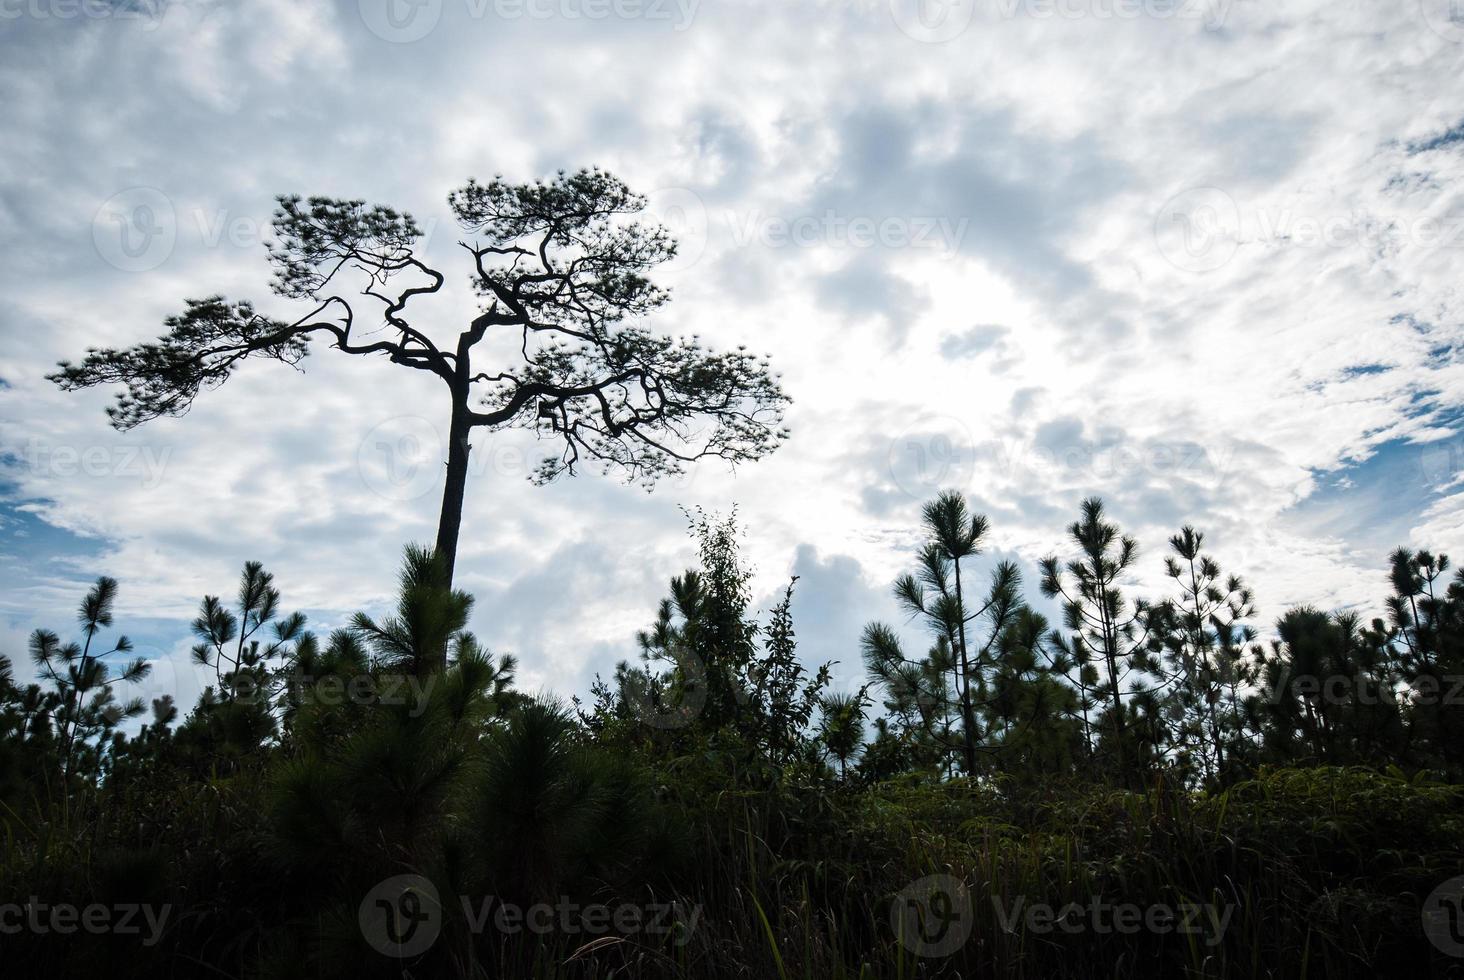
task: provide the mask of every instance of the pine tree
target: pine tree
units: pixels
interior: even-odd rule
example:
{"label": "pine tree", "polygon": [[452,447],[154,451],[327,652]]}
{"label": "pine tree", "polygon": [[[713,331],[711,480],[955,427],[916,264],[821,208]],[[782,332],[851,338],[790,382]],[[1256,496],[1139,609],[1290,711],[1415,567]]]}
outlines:
{"label": "pine tree", "polygon": [[[417,254],[422,232],[412,215],[365,201],[278,196],[271,251],[274,293],[309,309],[292,322],[264,316],[252,303],[215,296],[185,301],[185,311],[165,319],[166,335],[124,350],[92,348],[78,365],[65,362],[48,378],[67,391],[120,382],[126,389],[107,412],[114,427],[124,430],[159,417],[185,415],[200,392],[220,386],[247,359],[269,359],[297,367],[318,338],[347,354],[385,357],[395,365],[424,372],[441,382],[449,419],[444,487],[435,548],[451,581],[460,536],[471,436],[478,430],[525,427],[556,446],[534,473],[542,483],[591,460],[648,485],[696,460],[713,457],[736,463],[760,459],[788,435],[781,423],[788,399],[764,359],[745,350],[710,351],[694,338],[662,336],[644,323],[670,299],[650,278],[656,268],[676,255],[676,243],[662,226],[640,220],[647,202],[610,173],[591,169],[528,184],[470,181],[450,194],[447,203],[465,234],[473,287],[487,304],[440,348],[415,316],[423,298],[438,293],[448,278]],[[490,348],[501,356],[484,364]]]}
{"label": "pine tree", "polygon": [[1187,753],[1197,756],[1206,777],[1217,778],[1225,771],[1230,754],[1244,746],[1242,691],[1254,686],[1255,668],[1243,651],[1254,638],[1254,630],[1243,622],[1254,615],[1253,596],[1238,575],[1224,576],[1215,558],[1203,552],[1204,534],[1187,525],[1169,539],[1171,554],[1165,558],[1166,574],[1176,582],[1180,594],[1171,603],[1175,618],[1166,640],[1170,707],[1174,721],[1174,741]]}
{"label": "pine tree", "polygon": [[[923,508],[925,541],[918,554],[919,572],[900,577],[893,588],[897,600],[912,618],[920,620],[935,640],[925,658],[908,657],[893,630],[876,622],[865,627],[861,647],[867,671],[888,696],[887,707],[911,723],[918,717],[923,739],[958,750],[962,768],[970,776],[980,768],[980,756],[995,750],[994,723],[987,719],[992,697],[992,680],[998,668],[1002,637],[1026,608],[1020,594],[1021,576],[1015,562],[1001,561],[992,570],[985,592],[974,607],[968,601],[963,561],[981,554],[989,523],[984,515],[973,513],[960,493],[945,491]],[[960,723],[954,729],[952,713]]]}
{"label": "pine tree", "polygon": [[[1042,559],[1042,594],[1062,600],[1067,635],[1054,631],[1052,638],[1078,691],[1086,737],[1092,753],[1100,751],[1099,733],[1106,730],[1114,764],[1124,779],[1141,768],[1136,753],[1152,753],[1155,747],[1146,735],[1154,730],[1138,716],[1133,703],[1147,704],[1145,680],[1161,673],[1153,654],[1161,648],[1169,617],[1168,604],[1151,605],[1143,600],[1127,601],[1120,583],[1138,558],[1138,547],[1134,538],[1121,534],[1118,526],[1105,520],[1103,502],[1095,497],[1082,501],[1082,518],[1068,527],[1068,534],[1079,553],[1063,565],[1056,556]],[[1097,720],[1089,715],[1100,703],[1104,706]]]}
{"label": "pine tree", "polygon": [[49,694],[36,697],[27,712],[45,727],[53,727],[63,775],[68,778],[79,769],[94,775],[100,763],[101,748],[114,729],[124,720],[141,715],[146,710],[140,698],[118,702],[113,685],[138,682],[150,674],[151,664],[139,657],[127,663],[115,676],[104,658],[133,650],[130,640],[124,635],[118,637],[111,649],[103,653],[93,652],[93,644],[101,630],[113,624],[113,607],[119,586],[116,580],[102,575],[81,601],[77,616],[84,640],[63,644],[53,630],[37,629],[30,636],[29,651],[33,661],[53,687]]}

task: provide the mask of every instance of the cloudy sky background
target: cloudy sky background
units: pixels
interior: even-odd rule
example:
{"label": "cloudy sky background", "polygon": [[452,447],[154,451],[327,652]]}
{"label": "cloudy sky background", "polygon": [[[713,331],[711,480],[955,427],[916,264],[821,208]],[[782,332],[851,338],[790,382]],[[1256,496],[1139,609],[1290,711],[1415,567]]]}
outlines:
{"label": "cloudy sky background", "polygon": [[200,399],[189,416],[116,434],[102,413],[114,392],[61,393],[41,378],[59,359],[151,338],[184,298],[222,292],[291,319],[291,306],[269,294],[264,241],[275,193],[360,197],[410,210],[429,231],[424,250],[452,287],[413,308],[435,337],[456,333],[475,308],[444,197],[469,176],[523,179],[599,164],[641,189],[684,242],[659,326],[771,354],[792,396],[792,438],[773,459],[732,472],[714,461],[650,494],[589,472],[543,489],[525,481],[537,450],[520,435],[476,438],[457,579],[479,597],[473,627],[492,648],[521,656],[523,685],[576,693],[626,655],[672,576],[694,557],[679,506],[740,507],[762,609],[791,574],[800,575],[795,615],[806,658],[840,660],[839,686],[856,686],[861,625],[896,615],[887,590],[917,542],[918,506],[939,487],[963,488],[992,520],[991,553],[1032,564],[1057,549],[1082,497],[1098,493],[1145,549],[1136,589],[1159,593],[1166,536],[1192,521],[1223,565],[1252,581],[1266,625],[1289,603],[1379,609],[1386,552],[1400,543],[1464,554],[1464,293],[1464,10],[1446,0],[1035,0],[798,2],[794,0],[196,0],[166,5],[0,0],[0,455],[0,646],[26,675],[25,636],[37,624],[69,629],[77,599],[99,573],[122,580],[117,621],[159,665],[143,693],[197,693],[184,667],[188,619],[203,592],[231,594],[241,562],[258,558],[320,630],[388,601],[402,544],[432,540],[441,490],[435,446],[448,411],[435,378],[319,347],[302,373],[260,362]]}

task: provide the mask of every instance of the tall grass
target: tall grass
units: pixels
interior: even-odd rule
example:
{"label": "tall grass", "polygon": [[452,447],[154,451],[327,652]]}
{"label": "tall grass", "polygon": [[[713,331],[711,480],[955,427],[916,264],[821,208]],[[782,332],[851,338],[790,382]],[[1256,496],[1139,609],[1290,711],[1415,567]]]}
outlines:
{"label": "tall grass", "polygon": [[[1216,796],[1193,795],[1160,783],[1141,793],[1067,787],[1007,794],[959,783],[910,787],[889,786],[858,794],[772,799],[752,793],[721,795],[692,817],[702,825],[697,868],[686,894],[705,904],[704,927],[691,938],[688,976],[810,978],[835,977],[1307,977],[1464,973],[1425,942],[1419,902],[1439,882],[1464,872],[1464,808],[1460,790],[1355,769],[1275,770]],[[921,957],[899,943],[889,903],[908,883],[931,874],[949,874],[970,889],[970,938],[947,957]],[[1210,906],[1225,919],[1223,930],[1207,919],[1203,935],[1095,929],[1032,931],[1012,919],[1013,902],[1090,908],[1094,899],[1150,907]]]}

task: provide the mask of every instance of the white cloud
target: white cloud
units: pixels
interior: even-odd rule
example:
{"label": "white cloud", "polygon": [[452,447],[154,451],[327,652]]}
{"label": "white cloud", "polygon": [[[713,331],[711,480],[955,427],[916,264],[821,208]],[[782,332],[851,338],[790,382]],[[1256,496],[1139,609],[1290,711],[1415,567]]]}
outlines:
{"label": "white cloud", "polygon": [[[647,191],[676,187],[706,222],[698,260],[666,276],[676,293],[665,327],[771,352],[795,400],[794,437],[775,458],[730,474],[715,464],[652,496],[590,475],[543,490],[525,483],[511,438],[478,447],[487,463],[469,486],[460,577],[481,597],[475,626],[489,644],[522,653],[532,683],[572,687],[629,646],[670,576],[691,560],[677,503],[741,507],[763,596],[796,564],[830,589],[876,589],[906,563],[921,494],[954,481],[993,516],[996,544],[1031,560],[1058,546],[1082,496],[1099,492],[1148,549],[1145,581],[1159,583],[1162,541],[1186,520],[1207,529],[1222,564],[1251,577],[1267,616],[1286,602],[1376,603],[1383,557],[1347,546],[1316,478],[1367,461],[1388,439],[1447,440],[1464,385],[1460,364],[1464,153],[1458,144],[1423,146],[1464,119],[1464,47],[1430,28],[1411,4],[1209,3],[1200,17],[1100,17],[1115,4],[1059,5],[1088,16],[1044,16],[1030,3],[983,4],[965,32],[939,45],[910,39],[883,3],[699,2],[690,19],[499,16],[493,4],[442,0],[437,26],[410,44],[383,41],[353,0],[327,4],[183,4],[156,25],[25,16],[7,23],[0,83],[11,96],[0,116],[0,230],[6,243],[0,447],[94,450],[107,460],[144,447],[164,462],[160,476],[8,466],[12,494],[57,527],[99,538],[104,554],[51,563],[56,582],[7,601],[7,627],[69,615],[74,584],[103,571],[121,578],[131,614],[184,618],[199,594],[227,590],[246,557],[272,568],[292,604],[339,612],[385,598],[401,543],[432,536],[436,487],[404,501],[381,496],[357,467],[363,440],[392,418],[442,419],[445,408],[429,381],[320,349],[301,374],[252,366],[181,418],[118,435],[104,426],[102,394],[61,395],[40,378],[56,359],[151,337],[183,298],[215,292],[252,296],[274,311],[262,244],[274,192],[359,196],[407,208],[433,229],[426,252],[459,288],[466,277],[442,198],[467,176],[528,179],[561,167],[602,164]],[[161,190],[172,209],[173,247],[153,270],[131,273],[106,265],[93,242],[93,218],[105,201],[138,186]],[[1372,517],[1401,541],[1461,548],[1458,484],[1417,512]],[[865,604],[831,596],[817,645],[854,649]],[[428,327],[444,335],[473,307],[465,288],[425,306]],[[1001,325],[988,354],[948,349],[979,324]],[[907,239],[928,218],[951,222],[928,248]],[[854,220],[885,229],[867,243],[849,232]],[[21,557],[50,562],[45,543],[32,540]]]}

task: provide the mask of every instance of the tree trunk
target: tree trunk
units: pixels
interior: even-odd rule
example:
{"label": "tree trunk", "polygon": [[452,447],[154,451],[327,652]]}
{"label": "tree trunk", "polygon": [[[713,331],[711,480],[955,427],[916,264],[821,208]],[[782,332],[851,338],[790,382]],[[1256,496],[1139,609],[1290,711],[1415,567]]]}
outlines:
{"label": "tree trunk", "polygon": [[445,566],[448,586],[452,583],[461,522],[468,467],[470,424],[466,389],[455,393],[449,437],[446,473],[435,551]]}
{"label": "tree trunk", "polygon": [[1110,685],[1113,703],[1114,730],[1118,765],[1122,779],[1127,780],[1128,776],[1125,747],[1126,727],[1119,683],[1117,657],[1111,652],[1107,652],[1106,658],[1110,679]]}
{"label": "tree trunk", "polygon": [[1111,616],[1107,599],[1107,585],[1102,575],[1100,558],[1093,558],[1093,566],[1098,572],[1098,597],[1100,605],[1100,618],[1103,634],[1105,663],[1108,671],[1113,708],[1114,730],[1116,744],[1117,764],[1121,779],[1127,780],[1127,772],[1125,746],[1126,729],[1119,678],[1118,651],[1119,637],[1116,619]]}
{"label": "tree trunk", "polygon": [[77,716],[85,705],[84,692],[80,686],[87,678],[90,644],[95,634],[95,621],[89,624],[81,661],[80,673],[76,676],[78,683],[68,697],[68,708],[75,697],[75,710],[70,711],[63,740],[65,754],[64,763],[65,779],[69,782],[73,761],[74,734]]}
{"label": "tree trunk", "polygon": [[959,633],[959,662],[962,679],[962,684],[958,686],[958,694],[961,698],[961,707],[964,732],[964,759],[968,777],[974,778],[976,761],[975,732],[975,719],[970,693],[970,667],[967,654],[965,623],[965,614],[961,576],[960,562],[958,558],[954,560],[955,569],[957,606],[961,617],[958,623]]}

